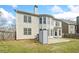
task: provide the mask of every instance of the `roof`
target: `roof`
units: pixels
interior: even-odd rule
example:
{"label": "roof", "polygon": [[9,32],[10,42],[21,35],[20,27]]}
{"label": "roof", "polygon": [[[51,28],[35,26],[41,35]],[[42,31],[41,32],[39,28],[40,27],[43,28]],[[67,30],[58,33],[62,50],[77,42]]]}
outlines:
{"label": "roof", "polygon": [[37,13],[37,15],[29,12],[18,10],[16,10],[17,13],[21,13],[30,15],[37,16],[39,15]]}
{"label": "roof", "polygon": [[53,15],[45,14],[36,14],[24,11],[18,10],[16,10],[17,13],[21,13],[31,15],[40,17],[41,16],[47,16],[53,18],[55,20],[61,21],[59,20],[61,19],[57,19],[52,16]]}
{"label": "roof", "polygon": [[24,11],[18,10],[15,11],[18,13],[29,14],[29,15],[38,16],[45,16],[54,17],[52,15],[46,14],[36,14]]}
{"label": "roof", "polygon": [[74,21],[62,19],[61,21],[68,24],[72,25],[76,25],[76,21]]}

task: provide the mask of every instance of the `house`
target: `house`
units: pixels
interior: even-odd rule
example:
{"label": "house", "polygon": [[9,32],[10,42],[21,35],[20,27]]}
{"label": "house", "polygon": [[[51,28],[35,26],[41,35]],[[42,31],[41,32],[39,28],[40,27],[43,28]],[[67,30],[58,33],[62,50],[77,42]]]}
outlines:
{"label": "house", "polygon": [[27,12],[18,10],[16,10],[16,39],[35,39],[39,33],[40,30],[42,29],[46,29],[48,32],[48,38],[61,37],[62,37],[62,22],[58,19],[57,19],[50,15],[46,14],[38,14],[38,7],[36,4],[34,7],[34,13]]}
{"label": "house", "polygon": [[79,35],[79,16],[77,16],[76,21],[77,24],[76,31]]}
{"label": "house", "polygon": [[62,20],[62,32],[63,36],[65,34],[75,34],[76,32],[76,21],[74,21],[62,19],[61,22]]}

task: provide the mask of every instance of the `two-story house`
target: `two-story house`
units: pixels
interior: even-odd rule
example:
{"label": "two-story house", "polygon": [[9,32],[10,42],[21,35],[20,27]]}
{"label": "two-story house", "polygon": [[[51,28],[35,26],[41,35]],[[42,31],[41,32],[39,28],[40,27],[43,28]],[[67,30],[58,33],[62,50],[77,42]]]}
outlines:
{"label": "two-story house", "polygon": [[62,20],[62,33],[63,35],[68,34],[75,34],[76,32],[76,21],[74,21],[62,19],[61,22]]}
{"label": "two-story house", "polygon": [[58,19],[57,19],[50,15],[46,14],[38,14],[37,12],[38,8],[39,7],[35,5],[34,8],[34,13],[25,12],[25,11],[16,10],[16,39],[35,39],[38,34],[39,34],[39,30],[42,29],[46,29],[48,32],[48,38],[61,37],[62,37],[62,22]]}

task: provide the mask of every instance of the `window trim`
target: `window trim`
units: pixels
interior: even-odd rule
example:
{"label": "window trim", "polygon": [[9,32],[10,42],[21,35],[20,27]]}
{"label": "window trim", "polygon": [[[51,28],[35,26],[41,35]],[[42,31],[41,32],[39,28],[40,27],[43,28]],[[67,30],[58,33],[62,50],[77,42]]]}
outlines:
{"label": "window trim", "polygon": [[61,30],[59,28],[59,36],[61,36]]}
{"label": "window trim", "polygon": [[[32,35],[32,29],[30,28],[24,28],[24,32],[23,30],[24,34],[24,35]],[[25,31],[25,29],[26,29],[26,30]],[[30,30],[29,31],[29,29],[30,29]],[[29,34],[29,33],[30,33],[31,34]]]}
{"label": "window trim", "polygon": [[24,35],[25,35],[29,34],[27,32],[27,30],[25,30],[26,29],[27,29],[28,28],[24,28],[24,29],[23,33],[24,31]]}
{"label": "window trim", "polygon": [[39,24],[42,24],[42,17],[39,17]]}
{"label": "window trim", "polygon": [[[31,34],[31,31],[32,32],[30,27],[29,29],[28,27],[28,35],[32,35]],[[29,33],[30,33],[30,34],[29,34]]]}
{"label": "window trim", "polygon": [[[31,23],[32,22],[31,18],[32,20],[31,16],[24,15],[24,23]],[[30,21],[29,22],[29,20],[30,20]]]}
{"label": "window trim", "polygon": [[60,26],[60,22],[56,21],[56,25],[55,23],[56,26]]}
{"label": "window trim", "polygon": [[28,16],[24,15],[24,23],[27,23],[28,19],[27,21],[27,17]]}
{"label": "window trim", "polygon": [[53,30],[51,28],[51,36],[53,36]]}
{"label": "window trim", "polygon": [[43,17],[43,24],[46,24],[46,17]]}
{"label": "window trim", "polygon": [[53,35],[57,36],[57,30],[55,30],[55,34]]}
{"label": "window trim", "polygon": [[[28,23],[31,23],[31,16],[28,16]],[[29,22],[29,20],[30,20],[30,21]]]}

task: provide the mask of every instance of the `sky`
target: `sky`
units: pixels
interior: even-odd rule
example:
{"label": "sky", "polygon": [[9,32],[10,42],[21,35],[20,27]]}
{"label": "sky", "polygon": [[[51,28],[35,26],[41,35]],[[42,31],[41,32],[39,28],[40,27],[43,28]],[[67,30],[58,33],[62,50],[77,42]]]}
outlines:
{"label": "sky", "polygon": [[[77,16],[79,16],[79,5],[38,5],[38,13],[41,14],[48,14],[54,16],[55,18],[62,19],[71,20],[75,21]],[[34,6],[32,5],[18,5],[17,8],[17,10],[23,10],[24,11],[33,13],[34,11],[33,10]]]}
{"label": "sky", "polygon": [[[54,16],[56,18],[63,19],[72,20],[76,20],[76,17],[79,16],[79,5],[38,5],[38,13],[41,14],[48,14]],[[34,13],[34,5],[0,5],[0,11],[3,12],[4,15],[2,16],[5,18],[7,18],[7,20],[13,19],[17,20],[14,18],[16,18],[16,14],[15,9],[18,10],[20,10],[28,12]]]}
{"label": "sky", "polygon": [[15,25],[15,18],[16,14],[14,10],[15,8],[15,6],[7,5],[0,5],[0,28],[3,27],[11,27]]}

